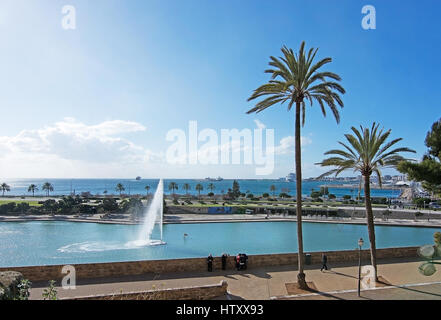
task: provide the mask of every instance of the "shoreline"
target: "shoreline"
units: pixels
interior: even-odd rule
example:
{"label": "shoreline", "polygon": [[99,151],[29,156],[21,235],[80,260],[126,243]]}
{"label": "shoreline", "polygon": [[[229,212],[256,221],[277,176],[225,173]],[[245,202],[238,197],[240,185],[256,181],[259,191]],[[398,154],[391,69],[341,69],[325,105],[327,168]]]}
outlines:
{"label": "shoreline", "polygon": [[[281,216],[271,216],[267,219],[265,215],[217,215],[214,217],[202,214],[183,214],[177,215],[175,214],[171,216],[164,215],[164,224],[187,224],[210,223],[264,222],[298,222],[295,216],[291,217]],[[31,222],[46,221],[92,223],[109,224],[132,225],[141,225],[144,221],[132,221],[128,219],[102,219],[94,217],[88,218],[84,217],[46,216],[30,216],[26,217],[18,216],[0,216],[0,222]],[[441,219],[428,221],[424,220],[390,219],[385,220],[381,218],[376,218],[374,222],[378,226],[393,226],[412,227],[435,228],[441,228]],[[323,223],[342,224],[363,225],[367,224],[365,218],[344,218],[340,217],[320,218],[309,218],[303,217],[302,221],[310,223]]]}

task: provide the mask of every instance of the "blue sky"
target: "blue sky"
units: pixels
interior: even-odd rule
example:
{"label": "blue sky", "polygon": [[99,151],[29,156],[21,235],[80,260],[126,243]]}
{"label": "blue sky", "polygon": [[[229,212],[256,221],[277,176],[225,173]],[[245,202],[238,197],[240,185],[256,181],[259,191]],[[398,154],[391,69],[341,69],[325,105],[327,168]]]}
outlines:
{"label": "blue sky", "polygon": [[[317,105],[307,109],[306,123],[302,133],[306,142],[303,148],[304,177],[316,176],[323,171],[312,164],[323,159],[323,153],[336,145],[353,125],[370,125],[374,120],[392,130],[392,137],[404,137],[403,144],[416,150],[419,159],[425,151],[424,138],[432,123],[440,118],[441,84],[440,74],[441,38],[440,1],[407,1],[308,0],[244,1],[148,0],[112,1],[5,0],[0,3],[0,100],[0,177],[128,177],[140,175],[146,178],[201,178],[209,176],[256,178],[254,165],[198,165],[178,166],[165,163],[163,156],[170,144],[164,139],[168,131],[175,128],[187,130],[189,120],[196,120],[201,129],[255,128],[256,118],[268,128],[274,128],[276,145],[282,140],[288,141],[294,130],[294,114],[286,112],[286,106],[277,106],[257,115],[244,114],[253,105],[246,100],[255,88],[269,79],[265,72],[270,55],[278,56],[283,44],[296,50],[303,39],[309,47],[319,47],[318,57],[332,57],[334,61],[325,68],[338,73],[346,90],[340,125],[329,115],[324,119]],[[293,169],[293,148],[287,143],[285,152],[276,155],[274,173],[266,178],[283,176]],[[376,30],[363,30],[361,8],[368,3],[376,8]],[[76,10],[76,30],[64,30],[61,26],[63,5],[73,5]]]}

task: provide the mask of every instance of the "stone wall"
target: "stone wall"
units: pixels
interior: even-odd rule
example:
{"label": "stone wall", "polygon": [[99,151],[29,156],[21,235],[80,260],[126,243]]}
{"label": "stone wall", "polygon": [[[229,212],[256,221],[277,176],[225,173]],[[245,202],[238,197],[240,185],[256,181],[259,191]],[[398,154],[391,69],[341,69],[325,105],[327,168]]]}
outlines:
{"label": "stone wall", "polygon": [[158,290],[153,290],[138,292],[133,292],[109,295],[97,295],[73,298],[73,300],[207,300],[226,295],[227,293],[227,283],[224,279],[219,285],[210,285],[179,288],[174,288]]}
{"label": "stone wall", "polygon": [[[154,260],[87,264],[78,264],[74,265],[77,279],[97,278],[106,277],[114,277],[155,273],[188,272],[207,272],[207,265],[206,258],[191,258],[187,259]],[[53,265],[51,266],[43,266],[0,268],[0,272],[11,270],[21,272],[25,278],[34,282],[39,281],[60,280],[66,275],[61,273],[63,265]],[[296,265],[298,261],[297,253],[289,253],[286,254],[250,255],[248,261],[248,267],[252,268],[268,266]],[[397,248],[377,249],[377,259],[388,258],[417,257],[417,247],[405,247],[401,248]],[[334,251],[326,252],[330,264],[338,262],[358,262],[358,250],[347,250],[345,251]],[[312,264],[320,264],[323,252],[310,253]],[[229,256],[227,260],[227,269],[235,269],[235,260],[234,256]],[[221,257],[215,257],[213,263],[213,270],[221,270]],[[369,260],[370,255],[369,250],[362,250],[362,256],[364,261]]]}
{"label": "stone wall", "polygon": [[[383,212],[388,210],[392,213],[384,217],[390,219],[400,219],[415,220],[415,216],[413,212],[408,212],[397,209],[390,209],[384,208],[380,209],[374,208],[373,213],[375,218],[383,219]],[[343,217],[366,218],[365,208],[356,208],[355,213],[353,207],[346,207],[348,208],[338,210],[338,216]],[[441,214],[427,213],[427,211],[421,210],[422,215],[417,217],[416,220],[421,221],[427,221],[428,219],[432,220],[437,219],[441,219]]]}

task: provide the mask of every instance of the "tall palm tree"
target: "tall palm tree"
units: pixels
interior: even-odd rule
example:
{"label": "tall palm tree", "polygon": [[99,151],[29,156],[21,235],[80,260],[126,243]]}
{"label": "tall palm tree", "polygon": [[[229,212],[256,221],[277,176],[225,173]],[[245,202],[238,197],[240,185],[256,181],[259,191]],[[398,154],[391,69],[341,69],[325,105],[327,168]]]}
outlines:
{"label": "tall palm tree", "polygon": [[49,193],[54,190],[54,188],[52,184],[48,182],[45,182],[42,187],[42,190],[46,191],[47,196],[49,196]]}
{"label": "tall palm tree", "polygon": [[121,197],[123,191],[125,191],[125,187],[122,185],[124,184],[118,183],[116,187],[116,191],[118,191]]}
{"label": "tall palm tree", "polygon": [[191,188],[191,186],[187,183],[186,182],[183,186],[183,187],[186,192],[186,194],[188,194],[188,190],[192,189]]}
{"label": "tall palm tree", "polygon": [[174,182],[170,182],[169,186],[169,190],[173,190],[172,191],[173,196],[175,194],[174,191],[177,190],[178,190],[178,185]]}
{"label": "tall palm tree", "polygon": [[334,73],[326,71],[318,71],[321,67],[331,62],[332,58],[325,58],[314,63],[317,50],[312,48],[306,54],[305,47],[305,42],[302,42],[298,53],[296,54],[290,49],[285,46],[281,49],[283,56],[278,58],[271,56],[269,64],[272,68],[264,71],[271,74],[271,80],[257,88],[250,97],[248,101],[267,96],[266,98],[257,103],[255,107],[251,109],[246,113],[258,113],[274,105],[286,103],[289,112],[295,103],[295,154],[297,197],[296,202],[298,246],[298,286],[303,289],[308,289],[304,272],[304,262],[302,228],[302,195],[301,148],[301,121],[304,126],[305,118],[305,99],[312,105],[314,100],[320,105],[323,115],[326,116],[325,106],[329,107],[338,123],[340,118],[337,106],[344,107],[339,93],[344,94],[346,90],[336,82],[341,80],[340,76]]}
{"label": "tall palm tree", "polygon": [[1,189],[4,197],[5,190],[7,192],[11,191],[10,190],[10,186],[5,183],[2,183],[0,186],[0,191]]}
{"label": "tall palm tree", "polygon": [[318,164],[324,167],[331,166],[335,168],[321,175],[319,178],[333,174],[337,175],[346,170],[352,170],[361,174],[364,181],[364,187],[366,214],[370,244],[371,258],[371,263],[375,270],[375,279],[377,279],[376,251],[374,221],[370,193],[370,178],[372,174],[376,173],[380,187],[382,186],[381,173],[381,169],[386,168],[395,168],[401,160],[407,160],[398,153],[405,152],[415,152],[415,151],[405,147],[389,149],[394,145],[403,139],[399,138],[386,142],[392,130],[385,131],[378,129],[380,125],[373,123],[371,129],[360,126],[360,131],[353,127],[351,128],[355,136],[351,134],[344,135],[350,144],[339,142],[345,149],[334,149],[326,152],[325,155],[333,155]]}
{"label": "tall palm tree", "polygon": [[198,192],[199,196],[200,199],[200,193],[203,189],[203,186],[201,184],[197,184],[195,188]]}
{"label": "tall palm tree", "polygon": [[148,185],[145,186],[146,194],[148,196],[150,188],[150,186]]}
{"label": "tall palm tree", "polygon": [[35,191],[38,191],[38,187],[34,184],[31,184],[28,188],[28,192],[32,192],[34,198],[34,196]]}

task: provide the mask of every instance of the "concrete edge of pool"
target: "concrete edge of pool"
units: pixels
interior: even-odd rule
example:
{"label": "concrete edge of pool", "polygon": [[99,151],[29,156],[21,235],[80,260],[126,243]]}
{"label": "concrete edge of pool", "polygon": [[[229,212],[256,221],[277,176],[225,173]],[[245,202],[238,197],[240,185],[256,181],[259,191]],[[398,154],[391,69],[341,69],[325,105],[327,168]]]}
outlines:
{"label": "concrete edge of pool", "polygon": [[[77,279],[84,279],[131,276],[153,273],[194,272],[207,272],[207,265],[206,258],[182,258],[180,259],[146,260],[136,261],[94,263],[74,264]],[[65,265],[43,265],[39,266],[1,267],[0,272],[11,270],[21,272],[25,278],[35,282],[38,281],[59,280],[67,274],[61,271]],[[297,268],[298,258],[298,253],[281,253],[273,254],[249,255],[248,264],[249,268],[290,265]],[[310,254],[310,264],[320,264],[324,252],[328,257],[328,262],[332,263],[341,262],[354,262],[358,261],[359,255],[359,250],[343,250],[341,251],[333,251],[311,252],[304,254]],[[417,247],[395,247],[377,249],[377,259],[400,258],[417,258]],[[226,270],[231,270],[235,268],[235,263],[234,256],[228,256]],[[222,265],[221,257],[214,257],[213,266],[214,269],[220,270]],[[362,259],[365,261],[370,259],[370,250],[362,250]]]}

